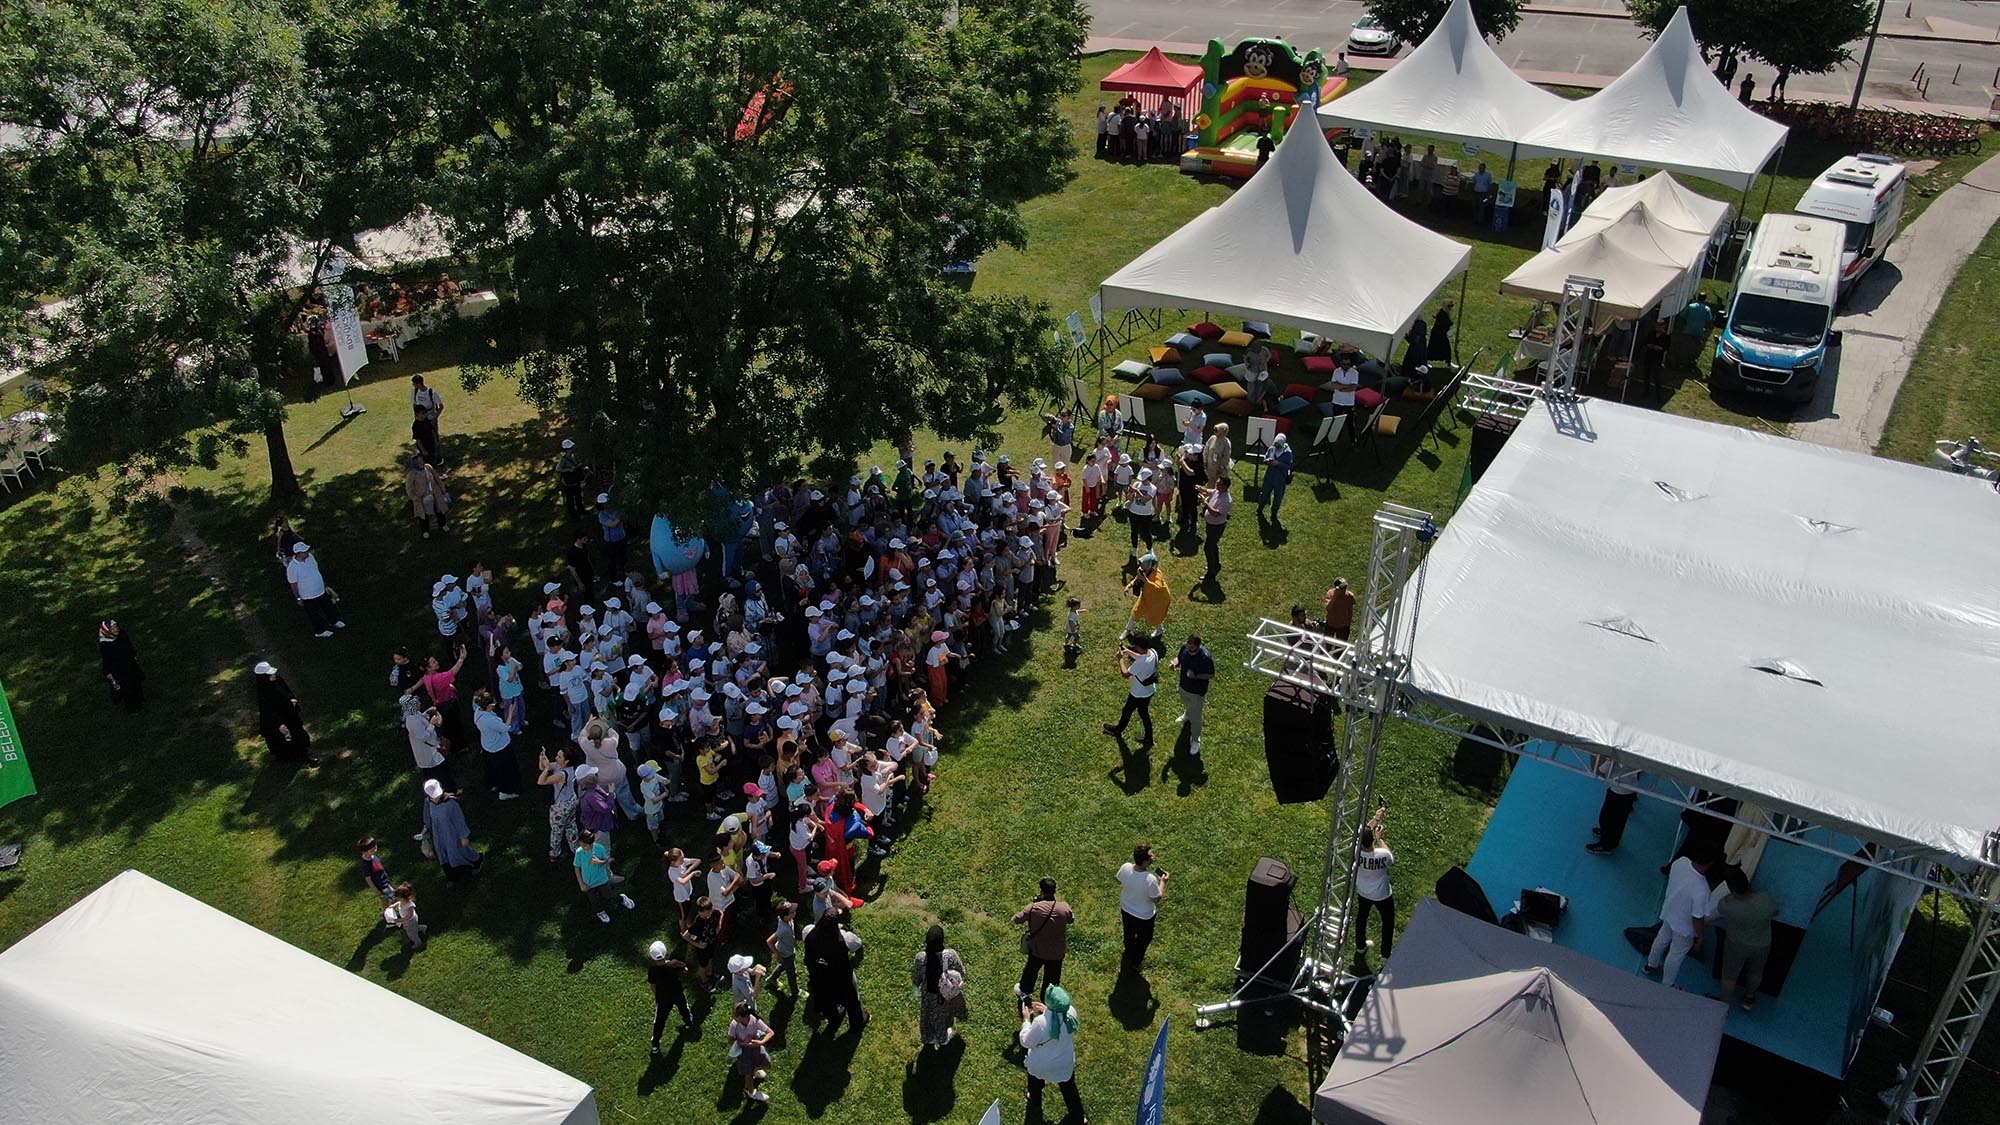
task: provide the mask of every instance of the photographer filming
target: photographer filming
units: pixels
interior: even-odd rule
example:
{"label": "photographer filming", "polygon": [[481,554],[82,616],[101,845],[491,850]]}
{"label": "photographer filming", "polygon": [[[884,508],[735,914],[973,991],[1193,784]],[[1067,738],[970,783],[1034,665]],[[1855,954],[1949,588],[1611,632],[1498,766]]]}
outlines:
{"label": "photographer filming", "polygon": [[1141,746],[1151,746],[1153,742],[1153,726],[1149,707],[1157,688],[1159,661],[1152,637],[1129,637],[1121,646],[1120,659],[1121,674],[1128,680],[1128,695],[1117,723],[1103,726],[1105,733],[1121,738],[1134,713],[1138,715],[1143,729]]}

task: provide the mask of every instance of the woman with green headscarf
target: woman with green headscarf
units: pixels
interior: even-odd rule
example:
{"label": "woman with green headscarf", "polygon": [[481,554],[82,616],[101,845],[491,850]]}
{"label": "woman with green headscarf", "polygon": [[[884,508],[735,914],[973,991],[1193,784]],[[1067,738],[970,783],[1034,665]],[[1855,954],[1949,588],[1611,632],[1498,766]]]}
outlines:
{"label": "woman with green headscarf", "polygon": [[1042,1092],[1048,1082],[1057,1082],[1065,1102],[1068,1118],[1078,1125],[1089,1125],[1075,1080],[1075,1034],[1078,1022],[1070,996],[1062,986],[1052,985],[1045,990],[1043,1002],[1023,1000],[1021,1009],[1023,1021],[1017,1040],[1026,1053],[1025,1067],[1028,1073],[1028,1114],[1031,1119],[1039,1117]]}

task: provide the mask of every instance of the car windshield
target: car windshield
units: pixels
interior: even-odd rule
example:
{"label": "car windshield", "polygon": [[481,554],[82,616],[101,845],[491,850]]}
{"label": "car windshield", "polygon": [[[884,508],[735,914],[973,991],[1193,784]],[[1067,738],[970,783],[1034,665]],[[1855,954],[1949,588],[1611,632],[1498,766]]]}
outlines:
{"label": "car windshield", "polygon": [[1355,30],[1379,30],[1381,26],[1374,16],[1363,16],[1355,25]]}
{"label": "car windshield", "polygon": [[1820,342],[1825,333],[1829,312],[1824,306],[1747,292],[1738,298],[1732,311],[1730,326],[1732,333],[1742,337],[1788,345],[1811,345]]}
{"label": "car windshield", "polygon": [[1847,221],[1845,227],[1844,252],[1851,254],[1859,254],[1869,243],[1869,239],[1872,233],[1873,223]]}

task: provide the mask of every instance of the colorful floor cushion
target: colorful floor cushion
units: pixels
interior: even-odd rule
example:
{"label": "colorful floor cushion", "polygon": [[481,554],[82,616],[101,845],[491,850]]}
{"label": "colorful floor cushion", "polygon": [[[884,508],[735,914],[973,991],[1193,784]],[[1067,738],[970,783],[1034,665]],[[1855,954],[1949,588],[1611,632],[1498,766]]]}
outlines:
{"label": "colorful floor cushion", "polygon": [[[1318,388],[1308,384],[1293,383],[1285,386],[1280,393],[1282,397],[1300,397],[1312,402],[1318,398]],[[1159,374],[1155,372],[1156,380]]]}
{"label": "colorful floor cushion", "polygon": [[1226,371],[1220,367],[1212,365],[1203,365],[1188,373],[1189,377],[1205,384],[1212,384],[1224,381],[1228,378]]}
{"label": "colorful floor cushion", "polygon": [[1189,325],[1188,331],[1196,336],[1206,340],[1212,340],[1221,336],[1225,330],[1220,326],[1212,322],[1206,321]]}
{"label": "colorful floor cushion", "polygon": [[1165,341],[1166,346],[1182,350],[1186,350],[1200,347],[1203,342],[1201,337],[1188,333],[1181,333],[1169,338]]}
{"label": "colorful floor cushion", "polygon": [[1312,404],[1310,399],[1289,395],[1280,399],[1278,406],[1278,414],[1283,415],[1293,413],[1311,408]]}
{"label": "colorful floor cushion", "polygon": [[1127,360],[1119,363],[1112,370],[1115,377],[1131,381],[1142,379],[1151,371],[1151,365],[1143,361],[1135,360]]}
{"label": "colorful floor cushion", "polygon": [[1294,419],[1281,417],[1275,420],[1275,427],[1278,433],[1289,436],[1292,432],[1294,428]]}
{"label": "colorful floor cushion", "polygon": [[1182,371],[1175,367],[1156,367],[1151,374],[1151,381],[1155,384],[1178,387],[1186,384],[1187,378]]}
{"label": "colorful floor cushion", "polygon": [[1332,374],[1336,369],[1336,361],[1331,357],[1314,355],[1302,357],[1301,362],[1305,371],[1311,374]]}
{"label": "colorful floor cushion", "polygon": [[1128,393],[1146,401],[1164,401],[1174,393],[1174,388],[1157,382],[1143,384],[1135,388]]}
{"label": "colorful floor cushion", "polygon": [[1199,388],[1188,388],[1170,396],[1173,402],[1190,406],[1207,406],[1213,404],[1217,401],[1215,397]]}
{"label": "colorful floor cushion", "polygon": [[1364,388],[1355,391],[1355,400],[1358,407],[1364,409],[1372,409],[1384,402],[1384,397],[1381,392],[1373,388]]}
{"label": "colorful floor cushion", "polygon": [[1149,354],[1152,361],[1155,365],[1170,364],[1180,364],[1182,357],[1181,352],[1177,347],[1169,346],[1161,346],[1150,349]]}
{"label": "colorful floor cushion", "polygon": [[1230,377],[1239,381],[1247,381],[1249,373],[1248,365],[1241,362],[1227,366],[1226,370]]}
{"label": "colorful floor cushion", "polygon": [[1216,413],[1241,418],[1248,418],[1252,412],[1253,408],[1247,398],[1238,398],[1217,403],[1214,408]]}
{"label": "colorful floor cushion", "polygon": [[1210,391],[1217,397],[1224,400],[1242,399],[1247,398],[1248,391],[1240,384],[1232,381],[1227,381],[1214,384],[1210,387]]}
{"label": "colorful floor cushion", "polygon": [[1242,331],[1227,331],[1220,336],[1219,342],[1225,346],[1232,347],[1247,347],[1256,339],[1252,334]]}
{"label": "colorful floor cushion", "polygon": [[1268,337],[1272,335],[1272,330],[1269,322],[1262,322],[1246,321],[1243,330],[1255,337]]}
{"label": "colorful floor cushion", "polygon": [[1222,368],[1227,368],[1236,362],[1235,356],[1227,352],[1211,352],[1203,355],[1202,363]]}

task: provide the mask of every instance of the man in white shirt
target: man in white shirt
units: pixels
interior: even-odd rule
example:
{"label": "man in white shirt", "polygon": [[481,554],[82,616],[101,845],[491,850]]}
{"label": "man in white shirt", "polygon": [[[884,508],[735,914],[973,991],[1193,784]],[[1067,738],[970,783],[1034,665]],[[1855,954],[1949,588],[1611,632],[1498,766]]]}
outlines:
{"label": "man in white shirt", "polygon": [[456,585],[456,576],[446,575],[434,585],[432,607],[440,636],[450,642],[458,634],[461,623],[467,615],[465,604],[466,597],[462,589]]}
{"label": "man in white shirt", "polygon": [[334,629],[345,627],[345,622],[338,617],[333,597],[323,577],[319,565],[308,544],[300,542],[294,545],[292,558],[286,564],[286,578],[298,603],[304,608],[309,624],[319,638],[332,637]]}
{"label": "man in white shirt", "polygon": [[1183,444],[1200,447],[1205,440],[1208,418],[1203,408],[1199,405],[1187,406],[1182,428]]}
{"label": "man in white shirt", "polygon": [[1158,487],[1153,482],[1153,470],[1141,469],[1126,496],[1126,507],[1130,537],[1130,558],[1139,557],[1138,545],[1142,537],[1150,551],[1153,546],[1157,532],[1155,518]]}
{"label": "man in white shirt", "polygon": [[1699,856],[1685,855],[1675,860],[1669,869],[1667,887],[1660,912],[1661,925],[1642,969],[1647,975],[1659,975],[1663,983],[1676,987],[1680,967],[1690,953],[1699,951],[1714,896],[1706,875],[1713,861],[1711,856],[1704,854]]}
{"label": "man in white shirt", "polygon": [[1150,844],[1142,844],[1134,848],[1133,859],[1118,869],[1117,878],[1121,885],[1120,905],[1123,928],[1123,953],[1121,961],[1121,975],[1139,972],[1153,936],[1159,903],[1164,895],[1169,876],[1167,872],[1153,870],[1154,856]]}
{"label": "man in white shirt", "polygon": [[1384,959],[1392,954],[1396,917],[1390,870],[1397,859],[1387,844],[1383,826],[1387,808],[1381,808],[1360,832],[1354,878],[1357,912],[1356,948],[1358,957],[1368,946],[1368,924],[1371,911],[1380,915],[1382,933],[1381,948]]}
{"label": "man in white shirt", "polygon": [[1490,216],[1495,192],[1494,177],[1482,161],[1478,166],[1473,181],[1473,187],[1477,210],[1477,221],[1484,224]]}
{"label": "man in white shirt", "polygon": [[1150,714],[1150,703],[1156,691],[1159,668],[1159,656],[1153,649],[1153,639],[1141,636],[1127,641],[1120,652],[1121,672],[1128,680],[1128,695],[1118,722],[1104,725],[1105,733],[1121,738],[1131,718],[1137,714],[1143,727],[1142,746],[1151,746],[1153,742],[1153,726]]}

